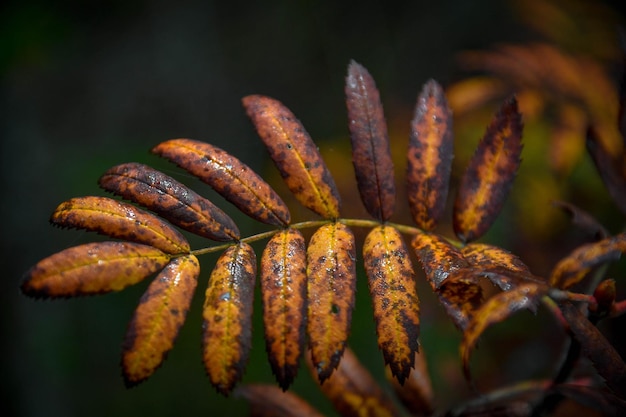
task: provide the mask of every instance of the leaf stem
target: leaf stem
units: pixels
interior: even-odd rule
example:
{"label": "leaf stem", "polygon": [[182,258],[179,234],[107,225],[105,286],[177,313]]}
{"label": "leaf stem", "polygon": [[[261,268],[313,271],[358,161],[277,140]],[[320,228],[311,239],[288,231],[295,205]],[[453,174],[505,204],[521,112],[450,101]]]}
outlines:
{"label": "leaf stem", "polygon": [[[196,256],[222,251],[240,242],[250,243],[261,240],[270,238],[282,229],[276,229],[243,238],[238,241],[233,241],[214,246],[211,246],[193,250],[190,253]],[[353,227],[375,228],[381,225],[380,221],[364,219],[338,218],[336,221],[345,225]],[[291,224],[287,228],[298,229],[305,229],[309,228],[320,227],[333,221],[328,219],[307,221]],[[405,234],[414,235],[424,232],[421,229],[407,225],[392,223],[384,223],[390,226]]]}
{"label": "leaf stem", "polygon": [[583,302],[591,304],[596,302],[593,295],[584,294],[553,288],[549,289],[549,295],[553,300],[558,301],[562,301]]}

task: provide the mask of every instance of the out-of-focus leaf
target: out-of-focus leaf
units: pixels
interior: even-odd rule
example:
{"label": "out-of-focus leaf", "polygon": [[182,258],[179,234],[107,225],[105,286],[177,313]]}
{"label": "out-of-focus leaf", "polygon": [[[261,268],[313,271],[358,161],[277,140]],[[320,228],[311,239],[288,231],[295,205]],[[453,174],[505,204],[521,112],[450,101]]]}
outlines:
{"label": "out-of-focus leaf", "polygon": [[188,242],[181,233],[160,219],[132,205],[105,197],[90,196],[73,198],[59,205],[53,213],[50,220],[53,224],[63,227],[84,229],[112,237],[153,246],[167,253],[175,254],[189,252],[190,248]]}
{"label": "out-of-focus leaf", "polygon": [[285,392],[278,388],[272,385],[256,384],[248,384],[235,389],[234,395],[243,398],[249,402],[251,407],[250,414],[251,417],[324,417],[302,398],[291,392]]}
{"label": "out-of-focus leaf", "polygon": [[183,184],[164,174],[148,166],[137,163],[126,163],[114,167],[106,171],[99,180],[99,184],[102,188],[126,199],[142,205],[153,211],[174,224],[190,232],[213,240],[222,241],[234,240],[239,238],[239,230],[231,218],[208,200],[202,197]]}
{"label": "out-of-focus leaf", "polygon": [[496,401],[481,401],[471,402],[467,404],[463,404],[447,414],[446,415],[450,417],[528,417],[532,415],[533,409],[533,405],[529,400],[507,399]]}
{"label": "out-of-focus leaf", "polygon": [[580,311],[578,307],[569,302],[564,302],[560,307],[564,317],[567,321],[569,325],[569,329],[576,340],[581,346],[584,354],[591,360],[599,374],[604,378],[607,385],[610,389],[622,398],[626,395],[626,365],[619,354],[611,344],[604,336]]}
{"label": "out-of-focus leaf", "polygon": [[418,349],[419,321],[419,301],[415,281],[415,275],[406,246],[399,232],[394,227],[382,225],[374,229],[368,234],[363,246],[363,257],[372,299],[379,347],[383,353],[385,363],[389,365],[392,373],[402,385],[409,375],[414,361],[414,356]]}
{"label": "out-of-focus leaf", "polygon": [[506,319],[519,310],[536,306],[542,296],[546,294],[548,290],[548,286],[529,282],[520,285],[509,291],[498,293],[487,300],[474,314],[463,334],[463,338],[460,347],[460,352],[465,376],[469,381],[470,377],[469,360],[471,351],[482,333],[490,326]]}
{"label": "out-of-focus leaf", "polygon": [[21,287],[23,293],[29,296],[39,298],[69,297],[104,293],[121,290],[140,281],[163,268],[170,260],[170,256],[153,247],[135,243],[123,242],[102,242],[91,243],[69,248],[44,259],[40,261],[25,274],[25,280]]}
{"label": "out-of-focus leaf", "polygon": [[560,201],[553,201],[552,204],[570,215],[572,223],[591,236],[592,236],[597,240],[603,239],[608,237],[609,233],[599,221],[595,219],[592,215],[571,203]]}
{"label": "out-of-focus leaf", "polygon": [[411,131],[408,154],[407,177],[407,190],[410,209],[414,220],[420,228],[427,230],[434,229],[444,210],[447,197],[453,154],[452,114],[441,86],[435,80],[430,80],[424,86],[418,98],[411,126]]}
{"label": "out-of-focus leaf", "polygon": [[581,159],[585,151],[585,144],[582,135],[586,128],[588,121],[586,111],[576,104],[564,103],[557,109],[558,113],[557,120],[553,121],[553,126],[550,133],[549,156],[550,167],[562,178],[568,177],[572,170]]}
{"label": "out-of-focus leaf", "polygon": [[244,213],[261,222],[278,226],[288,225],[290,221],[290,214],[286,205],[276,193],[262,178],[246,165],[236,158],[225,151],[207,143],[189,139],[173,139],[162,143],[153,148],[152,152],[169,160],[208,184],[217,192],[237,207]]}
{"label": "out-of-focus leaf", "polygon": [[[325,381],[317,379],[322,391],[329,398],[340,415],[346,417],[361,417],[365,416],[390,417],[400,415],[392,401],[381,388],[368,371],[360,362],[351,349],[346,348],[341,361],[336,371]],[[315,365],[310,361],[308,362],[315,377],[317,373]]]}
{"label": "out-of-focus leaf", "polygon": [[392,377],[391,372],[387,366],[386,371],[387,378],[391,381],[394,392],[407,409],[415,416],[424,416],[431,415],[434,410],[434,395],[432,386],[423,349],[415,353],[413,368],[402,386],[395,378]]}
{"label": "out-of-focus leaf", "polygon": [[427,233],[418,233],[412,241],[412,246],[431,286],[434,290],[438,289],[445,279],[451,274],[460,269],[468,268],[470,265],[464,258],[460,251],[458,250],[439,235]]}
{"label": "out-of-focus leaf", "polygon": [[[614,83],[602,64],[585,56],[569,54],[557,46],[545,43],[519,45],[503,44],[496,51],[470,52],[463,54],[462,61],[468,70],[484,70],[494,73],[499,80],[505,80],[508,85],[507,91],[532,92],[538,93],[546,108],[557,106],[574,104],[580,107],[593,125],[597,127],[602,141],[611,155],[619,155],[623,146],[618,127],[618,100]],[[581,140],[584,136],[584,132],[580,132]],[[541,21],[534,15],[533,20]]]}
{"label": "out-of-focus leaf", "polygon": [[507,89],[503,82],[492,77],[485,77],[483,76],[464,79],[455,83],[447,88],[446,95],[451,106],[455,112],[462,114],[473,111],[484,106],[485,104],[503,96]]}
{"label": "out-of-focus leaf", "polygon": [[356,288],[355,242],[354,236],[348,227],[340,223],[335,222],[320,227],[311,238],[307,249],[308,307],[307,331],[313,362],[320,382],[324,382],[338,365],[345,347],[350,327]]}
{"label": "out-of-focus leaf", "polygon": [[298,230],[292,229],[286,229],[279,232],[270,239],[262,254],[260,275],[266,345],[270,363],[273,372],[280,386],[285,390],[289,387],[297,373],[300,359],[304,348],[307,310],[306,248],[304,238]]}
{"label": "out-of-focus leaf", "polygon": [[518,110],[516,98],[511,98],[504,103],[489,125],[486,132],[470,162],[462,178],[454,206],[454,219],[453,224],[455,232],[461,241],[467,242],[474,240],[482,236],[489,228],[501,210],[508,194],[520,163],[522,128],[521,116]]}
{"label": "out-of-focus leaf", "polygon": [[374,80],[366,68],[354,61],[350,62],[345,85],[345,91],[352,150],[352,155],[358,187],[362,200],[366,209],[371,216],[381,221],[387,221],[393,213],[395,206],[395,190],[394,171],[390,148],[386,122],[379,93]]}
{"label": "out-of-focus leaf", "polygon": [[250,119],[267,148],[271,157],[288,187],[301,204],[325,218],[336,219],[339,215],[340,202],[339,194],[334,181],[315,144],[300,122],[291,111],[278,101],[268,97],[257,95],[252,95],[243,98],[242,102]]}
{"label": "out-of-focus leaf", "polygon": [[251,246],[242,242],[227,249],[219,258],[211,274],[203,308],[203,359],[206,371],[211,382],[218,392],[228,395],[236,383],[241,379],[248,358],[251,345],[251,326],[256,268],[256,256]]}
{"label": "out-of-focus leaf", "polygon": [[597,388],[582,385],[568,384],[559,384],[553,388],[553,390],[576,402],[601,412],[601,415],[605,417],[621,417],[626,415],[626,402],[605,389],[601,390]]}
{"label": "out-of-focus leaf", "polygon": [[159,273],[143,295],[127,329],[122,352],[122,368],[125,382],[127,386],[133,386],[150,377],[161,364],[173,346],[180,329],[184,322],[197,284],[197,280],[200,270],[199,262],[195,256],[189,255],[174,259]]}
{"label": "out-of-focus leaf", "polygon": [[593,160],[599,174],[610,195],[622,213],[626,215],[626,159],[623,154],[619,156],[612,156],[599,136],[596,128],[590,127],[587,131],[587,149]]}
{"label": "out-of-focus leaf", "polygon": [[626,233],[622,233],[593,243],[583,245],[573,251],[556,265],[551,273],[550,280],[550,284],[555,287],[566,289],[579,282],[595,267],[608,262],[617,260],[626,249]]}
{"label": "out-of-focus leaf", "polygon": [[622,62],[622,65],[619,83],[619,109],[617,115],[617,125],[624,141],[626,141],[626,29],[623,25],[619,30],[620,40],[620,46]]}

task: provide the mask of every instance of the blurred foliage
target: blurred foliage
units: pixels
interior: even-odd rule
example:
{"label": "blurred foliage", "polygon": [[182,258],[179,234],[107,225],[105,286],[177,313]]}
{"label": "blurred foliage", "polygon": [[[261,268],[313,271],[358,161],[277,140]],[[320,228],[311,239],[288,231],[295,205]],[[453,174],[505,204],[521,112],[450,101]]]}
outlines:
{"label": "blurred foliage", "polygon": [[589,126],[595,126],[605,146],[612,155],[620,155],[625,145],[618,129],[618,74],[622,63],[618,29],[623,22],[615,12],[601,2],[548,0],[514,1],[515,10],[526,25],[537,33],[536,39],[520,43],[502,43],[489,50],[462,52],[459,58],[460,66],[472,74],[449,86],[448,96],[454,112],[458,139],[457,162],[461,167],[469,157],[475,142],[481,135],[480,127],[498,102],[512,94],[517,94],[525,125],[523,162],[513,193],[511,208],[519,226],[517,230],[506,230],[501,238],[520,250],[533,246],[539,250],[521,255],[543,268],[547,268],[558,253],[548,252],[528,243],[532,241],[554,242],[570,236],[565,229],[569,227],[562,212],[550,207],[550,200],[566,200],[576,204],[602,219],[609,219],[608,227],[616,232],[622,225],[621,218],[605,190],[585,149],[586,131]]}

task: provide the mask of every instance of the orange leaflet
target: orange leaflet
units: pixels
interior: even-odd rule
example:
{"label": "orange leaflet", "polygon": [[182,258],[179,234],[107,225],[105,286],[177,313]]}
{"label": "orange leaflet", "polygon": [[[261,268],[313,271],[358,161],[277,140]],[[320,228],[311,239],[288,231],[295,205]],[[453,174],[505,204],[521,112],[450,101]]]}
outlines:
{"label": "orange leaflet", "polygon": [[611,261],[619,260],[620,254],[626,252],[626,232],[613,237],[607,238],[597,242],[583,245],[576,249],[558,263],[552,271],[550,279],[550,285],[564,289],[568,288],[579,282],[595,267]]}
{"label": "orange leaflet", "polygon": [[64,250],[40,261],[25,274],[25,280],[21,287],[23,293],[29,296],[39,298],[69,297],[104,293],[121,290],[140,281],[163,268],[170,260],[170,256],[153,247],[135,243],[123,242],[101,242],[81,245]]}
{"label": "orange leaflet", "polygon": [[289,391],[285,392],[275,386],[260,384],[248,384],[236,389],[234,395],[242,397],[247,400],[250,404],[252,412],[251,417],[325,417],[300,397]]}
{"label": "orange leaflet", "polygon": [[142,297],[127,330],[122,351],[122,368],[126,386],[133,386],[150,377],[161,364],[172,347],[181,327],[185,320],[197,284],[197,280],[200,270],[199,262],[195,256],[189,255],[173,259],[159,274],[152,282]]}
{"label": "orange leaflet", "polygon": [[[342,359],[336,371],[325,381],[317,379],[321,389],[330,400],[341,416],[352,417],[372,416],[383,417],[400,416],[392,401],[381,388],[369,372],[360,362],[351,349],[346,348]],[[309,360],[309,366],[315,376],[317,367]]]}
{"label": "orange leaflet", "polygon": [[476,311],[482,303],[483,299],[482,289],[478,283],[477,273],[474,269],[469,268],[456,271],[446,280],[442,284],[436,291],[441,304],[455,325],[461,330],[465,330]]}
{"label": "orange leaflet", "polygon": [[59,205],[51,216],[51,222],[59,226],[90,230],[112,237],[153,246],[167,253],[175,254],[189,252],[190,248],[188,242],[180,232],[164,221],[130,204],[104,197],[80,197],[71,199]]}
{"label": "orange leaflet", "polygon": [[263,316],[265,331],[266,346],[272,370],[280,386],[286,390],[293,381],[298,371],[299,361],[304,348],[307,308],[306,252],[305,241],[300,231],[293,229],[287,229],[279,232],[270,239],[262,255],[261,262],[261,290],[263,305]]}
{"label": "orange leaflet", "polygon": [[338,192],[334,181],[315,144],[300,122],[291,111],[278,101],[268,97],[257,95],[252,95],[243,98],[242,102],[250,118],[286,184],[301,204],[325,218],[334,219],[339,216],[340,201]]}
{"label": "orange leaflet", "polygon": [[410,209],[414,220],[419,227],[425,230],[430,230],[434,229],[444,210],[447,197],[453,156],[453,144],[452,115],[442,88],[436,81],[430,80],[424,86],[418,98],[411,126],[411,131],[408,154],[407,177],[407,190]]}
{"label": "orange leaflet", "polygon": [[343,354],[349,332],[356,289],[355,243],[354,236],[348,227],[340,223],[330,223],[319,228],[311,237],[307,251],[308,305],[308,317],[307,330],[312,357],[320,382],[326,380],[337,366]]}
{"label": "orange leaflet", "polygon": [[460,250],[466,260],[471,264],[474,270],[473,274],[485,276],[504,291],[508,291],[516,285],[525,281],[541,281],[543,280],[534,276],[520,258],[508,251],[499,247],[480,243],[470,243]]}
{"label": "orange leaflet", "polygon": [[427,233],[419,233],[414,237],[412,244],[418,259],[433,290],[437,293],[440,302],[456,326],[464,330],[471,317],[482,301],[482,288],[477,284],[478,278],[476,272],[465,258],[461,252],[439,235]]}
{"label": "orange leaflet", "polygon": [[222,241],[235,240],[239,238],[239,230],[231,218],[208,200],[202,197],[183,184],[164,174],[148,166],[137,163],[126,163],[108,169],[99,180],[99,184],[102,188],[126,199],[142,205],[153,211],[174,224],[190,232],[213,240]]}
{"label": "orange leaflet", "polygon": [[520,156],[522,148],[521,140],[523,127],[516,99],[512,98],[506,101],[492,120],[486,132],[470,162],[461,180],[459,191],[454,204],[454,219],[453,224],[455,232],[461,241],[467,242],[474,240],[482,236],[489,228],[501,210],[508,194],[520,163]]}
{"label": "orange leaflet", "polygon": [[387,366],[386,373],[387,379],[391,381],[393,389],[397,396],[407,409],[415,416],[427,416],[432,414],[434,410],[434,394],[427,367],[427,363],[422,348],[420,352],[416,352],[414,356],[413,368],[402,386],[395,378],[392,377],[391,372]]}
{"label": "orange leaflet", "polygon": [[548,290],[548,286],[537,283],[528,282],[520,285],[509,291],[499,293],[489,299],[476,311],[463,334],[463,339],[460,346],[460,353],[462,361],[465,378],[470,380],[469,357],[472,350],[481,334],[490,326],[506,319],[516,312],[526,308],[535,308],[541,297],[546,294]]}
{"label": "orange leaflet", "polygon": [[374,229],[368,234],[363,247],[363,257],[372,299],[378,339],[378,346],[382,350],[385,361],[390,367],[392,373],[402,385],[409,374],[413,365],[415,353],[418,349],[419,321],[419,301],[415,281],[415,276],[406,246],[400,234],[395,228],[388,226],[381,226]]}
{"label": "orange leaflet", "polygon": [[211,274],[203,308],[203,359],[206,371],[212,383],[218,392],[228,396],[234,386],[241,378],[248,358],[251,345],[251,326],[256,268],[256,256],[251,246],[242,242],[227,249],[219,258]]}
{"label": "orange leaflet", "polygon": [[349,64],[345,85],[345,91],[352,148],[352,156],[359,192],[365,207],[369,214],[380,221],[387,221],[393,213],[395,205],[395,193],[394,170],[390,148],[386,122],[380,97],[373,78],[367,69],[354,61]]}
{"label": "orange leaflet", "polygon": [[216,191],[247,215],[261,222],[278,226],[288,225],[290,221],[290,215],[287,207],[277,194],[265,181],[246,165],[228,153],[219,148],[206,143],[189,139],[174,139],[162,143],[153,148],[152,152],[169,160],[192,174],[211,186]]}
{"label": "orange leaflet", "polygon": [[479,243],[471,243],[461,248],[461,252],[465,259],[472,265],[484,269],[488,269],[496,267],[500,267],[511,271],[523,273],[529,272],[528,267],[522,262],[520,258],[505,249],[491,245]]}
{"label": "orange leaflet", "polygon": [[469,264],[458,250],[439,235],[427,233],[418,233],[412,241],[412,246],[431,286],[435,290],[447,279],[449,275],[460,269],[469,268]]}

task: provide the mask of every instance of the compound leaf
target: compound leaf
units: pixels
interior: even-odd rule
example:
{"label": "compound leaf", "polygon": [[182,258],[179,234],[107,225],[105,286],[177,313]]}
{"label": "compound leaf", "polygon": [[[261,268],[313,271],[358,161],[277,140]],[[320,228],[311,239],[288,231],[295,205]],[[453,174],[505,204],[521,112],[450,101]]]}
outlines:
{"label": "compound leaf", "polygon": [[462,361],[464,374],[466,379],[470,379],[469,359],[471,351],[482,333],[490,326],[506,319],[516,312],[526,308],[535,309],[541,297],[546,294],[548,290],[548,286],[537,283],[527,282],[520,285],[509,291],[498,293],[490,298],[475,312],[463,334],[463,338],[460,347],[460,353]]}
{"label": "compound leaf", "polygon": [[323,217],[333,219],[339,216],[340,201],[339,194],[334,181],[315,144],[300,122],[290,110],[277,100],[265,96],[251,95],[241,99],[246,111],[286,184],[301,204]]}
{"label": "compound leaf", "polygon": [[288,225],[290,221],[290,216],[287,206],[271,187],[258,175],[245,164],[222,149],[206,143],[189,139],[173,139],[162,143],[153,148],[152,152],[169,160],[192,174],[211,186],[214,190],[232,203],[244,213],[261,222],[278,226]]}
{"label": "compound leaf", "polygon": [[583,245],[573,251],[556,265],[551,273],[550,281],[550,285],[564,289],[568,288],[579,282],[595,267],[605,263],[619,259],[622,253],[626,252],[626,233],[622,233],[596,242]]}
{"label": "compound leaf", "polygon": [[126,163],[111,168],[104,173],[99,180],[99,185],[104,189],[147,208],[187,231],[217,241],[224,241],[235,240],[239,238],[239,230],[231,218],[208,200],[202,197],[183,184],[168,176],[148,166],[137,163]]}
{"label": "compound leaf", "polygon": [[228,248],[219,258],[211,274],[203,308],[203,336],[202,340],[203,360],[209,379],[218,392],[228,396],[234,386],[241,378],[248,358],[251,345],[251,326],[256,268],[256,256],[251,246],[242,242]]}
{"label": "compound leaf", "polygon": [[260,271],[266,346],[272,370],[280,386],[286,390],[293,381],[297,373],[300,359],[304,348],[307,309],[306,250],[305,241],[301,232],[295,229],[286,229],[279,232],[270,239],[262,254]]}
{"label": "compound leaf", "polygon": [[[369,372],[358,359],[351,349],[346,348],[341,361],[336,371],[325,381],[317,379],[322,391],[331,401],[341,416],[350,417],[374,416],[381,417],[400,416],[392,401],[381,388]],[[314,364],[309,362],[314,375],[316,368]]]}
{"label": "compound leaf", "polygon": [[190,248],[188,242],[181,233],[162,220],[147,212],[127,203],[104,197],[89,196],[74,198],[60,204],[53,213],[50,220],[53,224],[63,227],[67,227],[90,230],[112,237],[153,246],[167,253],[175,254],[189,252]]}
{"label": "compound leaf", "polygon": [[69,248],[44,259],[40,261],[25,274],[25,280],[21,287],[23,293],[29,296],[39,298],[71,297],[104,293],[121,290],[140,281],[163,268],[170,261],[170,256],[155,247],[129,242],[102,242],[91,243]]}
{"label": "compound leaf", "polygon": [[374,80],[366,68],[354,61],[349,64],[345,85],[345,91],[352,151],[352,158],[360,195],[366,209],[371,216],[381,221],[387,221],[393,213],[395,205],[395,192],[394,169],[390,148],[386,122],[379,93]]}
{"label": "compound leaf", "polygon": [[424,85],[418,98],[411,124],[411,130],[408,154],[407,177],[407,190],[410,209],[414,220],[419,227],[425,230],[430,230],[434,229],[444,210],[447,197],[453,156],[452,114],[442,88],[436,81],[430,80]]}
{"label": "compound leaf", "polygon": [[385,361],[390,367],[392,373],[402,385],[409,375],[414,361],[414,356],[418,349],[419,321],[419,301],[415,281],[415,275],[406,246],[399,232],[394,227],[382,225],[374,229],[367,235],[363,248],[363,254],[366,273],[368,277],[369,288],[372,299],[378,339],[378,346],[382,350]]}
{"label": "compound leaf", "polygon": [[355,243],[354,236],[348,227],[340,223],[334,222],[320,227],[311,237],[307,251],[307,270],[308,314],[307,331],[313,361],[319,380],[323,383],[338,365],[343,353],[349,332],[355,297],[356,286]]}
{"label": "compound leaf", "polygon": [[195,256],[189,255],[174,259],[157,275],[141,298],[128,327],[123,345],[122,360],[122,368],[125,382],[127,386],[134,386],[151,376],[164,360],[167,354],[172,348],[179,331],[185,320],[197,284],[197,280],[200,270],[199,262]]}
{"label": "compound leaf", "polygon": [[236,396],[240,396],[248,401],[251,407],[251,417],[324,417],[308,403],[300,397],[293,393],[288,391],[286,392],[272,385],[260,384],[249,384],[238,388],[234,392]]}
{"label": "compound leaf", "polygon": [[512,98],[504,103],[489,125],[461,180],[459,191],[454,204],[454,219],[453,223],[455,234],[464,242],[472,241],[482,236],[489,228],[501,210],[507,197],[513,181],[520,164],[520,156],[522,148],[521,140],[523,127],[516,99]]}

